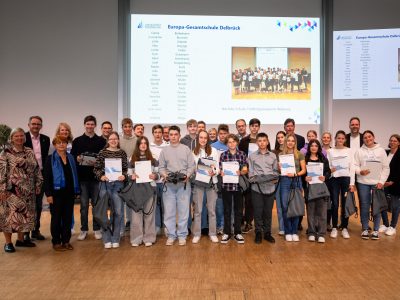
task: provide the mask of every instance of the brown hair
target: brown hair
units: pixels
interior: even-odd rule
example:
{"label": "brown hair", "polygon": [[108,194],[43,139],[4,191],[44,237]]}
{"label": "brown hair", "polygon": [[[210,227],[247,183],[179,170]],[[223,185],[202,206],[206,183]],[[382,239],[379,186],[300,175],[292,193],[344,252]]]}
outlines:
{"label": "brown hair", "polygon": [[112,131],[108,137],[107,142],[105,148],[105,149],[109,147],[109,145],[108,141],[112,135],[116,135],[118,139],[118,143],[117,147],[118,149],[120,148],[120,144],[119,142],[120,138],[118,132],[114,131]]}
{"label": "brown hair", "polygon": [[133,153],[131,158],[131,162],[132,164],[137,161],[140,161],[140,157],[141,155],[139,147],[143,139],[144,140],[145,140],[147,147],[145,154],[146,159],[151,161],[151,164],[154,166],[156,162],[150,150],[149,141],[147,137],[143,136],[142,136],[137,139],[137,140],[134,152]]}
{"label": "brown hair", "polygon": [[238,137],[234,134],[228,134],[225,139],[225,144],[227,144],[229,139],[231,138],[235,140],[237,144],[238,142],[239,144],[239,140]]}
{"label": "brown hair", "polygon": [[60,122],[56,130],[55,135],[56,136],[60,135],[60,133],[61,127],[65,127],[69,132],[69,134],[66,138],[68,143],[71,143],[73,140],[73,136],[72,134],[70,125],[64,122]]}
{"label": "brown hair", "polygon": [[193,151],[195,155],[199,155],[201,146],[200,145],[199,141],[199,137],[202,132],[206,133],[207,137],[207,142],[205,146],[205,151],[208,156],[211,155],[212,150],[210,145],[209,142],[210,140],[208,132],[204,130],[202,130],[197,134],[196,141],[196,145]]}

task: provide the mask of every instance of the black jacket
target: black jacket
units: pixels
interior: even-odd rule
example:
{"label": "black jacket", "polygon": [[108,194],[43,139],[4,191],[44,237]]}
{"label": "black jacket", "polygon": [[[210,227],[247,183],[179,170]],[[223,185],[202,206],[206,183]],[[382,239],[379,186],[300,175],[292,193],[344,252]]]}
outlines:
{"label": "black jacket", "polygon": [[[346,134],[346,138],[345,145],[346,147],[351,148],[350,145],[350,140],[351,134],[349,133],[350,134]],[[363,144],[363,135],[362,133],[358,134],[360,135],[360,148]]]}
{"label": "black jacket", "polygon": [[[48,136],[41,134],[39,135],[41,151],[42,164],[43,168],[44,168],[46,161],[47,158],[49,154],[50,143],[50,139]],[[24,144],[24,146],[28,147],[32,149],[33,149],[32,141],[30,132],[29,131],[25,133],[26,140]]]}
{"label": "black jacket", "polygon": [[296,134],[295,133],[297,144],[297,148],[300,152],[300,148],[301,149],[304,147],[305,143],[305,138],[303,136]]}
{"label": "black jacket", "polygon": [[398,150],[393,156],[389,166],[390,166],[390,173],[388,178],[387,181],[393,181],[393,185],[392,185],[388,187],[387,188],[388,193],[394,195],[400,195],[400,150]]}

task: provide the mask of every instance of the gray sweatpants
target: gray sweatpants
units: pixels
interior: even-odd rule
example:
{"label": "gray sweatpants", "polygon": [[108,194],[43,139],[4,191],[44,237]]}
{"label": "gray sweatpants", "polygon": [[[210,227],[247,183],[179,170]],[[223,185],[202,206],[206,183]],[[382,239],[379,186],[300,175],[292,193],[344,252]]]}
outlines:
{"label": "gray sweatpants", "polygon": [[307,204],[307,210],[308,232],[308,236],[313,235],[317,238],[326,234],[327,224],[327,204],[328,202],[326,198],[319,198],[321,199],[310,200]]}
{"label": "gray sweatpants", "polygon": [[[148,215],[144,215],[143,211],[137,212],[132,210],[132,220],[130,226],[130,239],[131,243],[139,244],[148,242],[155,243],[156,239],[155,220],[155,210],[153,206],[153,211]],[[153,196],[145,203],[144,212],[148,212],[155,203],[153,205]]]}

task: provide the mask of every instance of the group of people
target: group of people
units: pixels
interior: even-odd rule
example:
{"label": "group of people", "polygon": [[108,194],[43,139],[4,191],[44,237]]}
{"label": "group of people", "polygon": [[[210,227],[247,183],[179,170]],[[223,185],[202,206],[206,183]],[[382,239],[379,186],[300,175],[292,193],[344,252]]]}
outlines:
{"label": "group of people", "polygon": [[[203,235],[208,235],[211,242],[226,244],[232,239],[241,244],[245,243],[244,235],[255,228],[255,243],[267,242],[275,243],[272,230],[272,212],[275,200],[278,219],[278,233],[288,242],[299,242],[298,231],[302,229],[302,216],[288,216],[289,202],[295,189],[304,196],[307,210],[307,240],[324,243],[327,230],[332,238],[337,238],[339,231],[344,239],[350,238],[344,204],[347,193],[358,192],[363,239],[379,239],[379,231],[389,235],[395,234],[400,207],[400,136],[394,133],[389,140],[389,148],[386,152],[375,140],[373,132],[369,130],[360,133],[360,120],[356,116],[349,121],[350,134],[340,130],[332,137],[328,131],[324,133],[320,142],[314,129],[307,132],[307,141],[295,132],[295,120],[287,119],[284,123],[284,130],[277,132],[273,149],[267,134],[260,131],[261,123],[257,118],[250,119],[248,135],[246,120],[236,120],[237,133],[230,133],[228,125],[222,124],[207,131],[205,122],[191,119],[186,123],[188,134],[181,138],[181,127],[153,125],[151,140],[144,136],[144,124],[134,124],[130,118],[124,118],[121,123],[122,134],[113,130],[111,122],[106,121],[101,124],[102,136],[96,134],[97,119],[90,115],[84,118],[84,134],[74,139],[68,123],[59,123],[50,146],[50,138],[40,133],[43,121],[39,115],[29,118],[28,133],[21,128],[12,129],[8,145],[0,154],[0,228],[5,237],[4,250],[10,253],[16,251],[11,239],[12,233],[18,233],[15,247],[35,247],[34,240],[46,239],[40,232],[40,220],[44,193],[50,206],[52,243],[55,251],[73,250],[70,241],[74,226],[74,202],[77,197],[80,202],[80,232],[76,240],[82,241],[87,238],[89,229],[89,202],[94,208],[103,197],[109,199],[111,228],[102,226],[93,218],[94,238],[103,240],[104,249],[120,248],[120,241],[126,230],[130,230],[130,242],[133,247],[153,245],[163,229],[167,238],[166,245],[171,246],[177,241],[180,246],[186,245],[188,235],[192,235],[191,243],[198,244]],[[124,204],[119,192],[129,182],[150,186],[154,196],[147,195],[141,210],[134,210]],[[371,194],[374,189],[384,190],[391,203],[391,222],[386,211],[373,214],[373,228],[369,228]],[[327,187],[330,196],[310,199],[310,192],[315,180]],[[149,162],[151,168],[145,177],[137,170],[139,162]],[[111,160],[119,163],[118,176],[112,176],[107,167]],[[323,171],[315,177],[307,170],[314,164],[320,164]],[[284,161],[289,156],[294,162],[291,171],[287,171]]]}
{"label": "group of people", "polygon": [[257,67],[253,69],[249,67],[249,68],[243,70],[241,69],[237,70],[237,69],[232,72],[232,80],[235,91],[235,94],[255,92],[260,93],[286,93],[288,92],[293,93],[296,86],[296,92],[302,92],[308,89],[308,85],[311,80],[310,75],[304,67],[288,69],[276,68],[266,67],[268,68]]}

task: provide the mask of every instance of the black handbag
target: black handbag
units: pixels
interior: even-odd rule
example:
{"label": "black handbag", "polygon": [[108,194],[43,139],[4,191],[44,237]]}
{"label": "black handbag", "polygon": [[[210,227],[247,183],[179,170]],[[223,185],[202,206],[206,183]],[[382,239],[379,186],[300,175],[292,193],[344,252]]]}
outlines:
{"label": "black handbag", "polygon": [[239,187],[242,193],[243,193],[247,192],[250,188],[251,185],[247,176],[245,175],[240,175],[239,178]]}
{"label": "black handbag", "polygon": [[[109,210],[113,211],[112,204],[112,200],[111,202],[108,196],[107,187],[107,186],[104,182],[100,182],[99,185],[99,191],[97,197],[97,198],[94,204],[92,214],[93,212],[93,217],[100,227],[104,230],[109,230],[112,234],[113,230],[113,225],[108,217],[108,210]],[[104,193],[100,198],[100,193],[102,185],[104,185],[106,189],[106,193]]]}
{"label": "black handbag", "polygon": [[346,196],[345,203],[345,217],[348,218],[354,214],[356,219],[358,216],[358,209],[356,205],[354,192],[352,192],[348,191]]}
{"label": "black handbag", "polygon": [[308,201],[323,198],[330,198],[330,193],[325,183],[317,183],[315,184],[308,184],[308,192],[307,199]]}
{"label": "black handbag", "polygon": [[294,178],[293,178],[290,186],[290,190],[288,198],[288,203],[287,216],[288,218],[304,216],[305,214],[305,202],[301,189],[296,186],[299,181],[298,177]]}
{"label": "black handbag", "polygon": [[383,189],[379,189],[373,188],[372,191],[372,216],[375,216],[379,214],[384,211],[387,211],[388,209],[388,203]]}
{"label": "black handbag", "polygon": [[[149,215],[153,212],[154,208],[154,203],[156,198],[156,194],[155,190],[150,183],[136,183],[136,181],[129,181],[127,185],[123,188],[118,193],[121,198],[126,204],[127,206],[137,212],[143,211],[145,215]],[[144,208],[146,204],[150,199],[154,202],[148,212],[144,212]]]}

